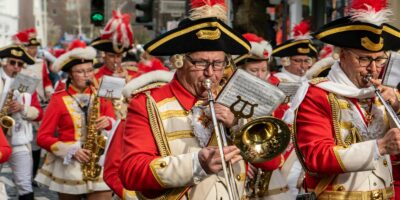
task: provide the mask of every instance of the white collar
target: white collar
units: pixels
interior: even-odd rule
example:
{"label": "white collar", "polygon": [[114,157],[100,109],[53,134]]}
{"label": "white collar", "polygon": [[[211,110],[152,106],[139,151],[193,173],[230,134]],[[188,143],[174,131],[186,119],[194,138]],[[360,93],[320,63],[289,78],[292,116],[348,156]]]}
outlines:
{"label": "white collar", "polygon": [[374,97],[375,95],[373,86],[372,86],[368,88],[358,88],[347,76],[341,68],[339,64],[339,62],[335,62],[331,68],[331,69],[327,77],[329,81],[319,83],[316,86],[327,91],[343,96],[349,98],[353,98],[362,99]]}
{"label": "white collar", "polygon": [[306,76],[299,76],[292,73],[288,71],[284,68],[281,69],[283,70],[279,73],[277,73],[274,75],[280,79],[285,79],[290,82],[302,82],[307,80]]}

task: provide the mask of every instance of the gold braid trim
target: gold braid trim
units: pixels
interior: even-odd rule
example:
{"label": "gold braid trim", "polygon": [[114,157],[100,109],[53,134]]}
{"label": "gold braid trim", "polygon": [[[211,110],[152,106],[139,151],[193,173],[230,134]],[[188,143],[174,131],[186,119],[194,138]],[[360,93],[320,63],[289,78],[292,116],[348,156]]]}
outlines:
{"label": "gold braid trim", "polygon": [[[150,126],[158,148],[161,156],[162,157],[170,156],[171,154],[167,139],[159,112],[156,104],[154,100],[150,94],[150,91],[145,92],[147,97],[146,104]],[[176,188],[169,189],[162,195],[158,197],[154,198],[148,198],[143,195],[138,191],[137,194],[138,199],[143,200],[178,200],[182,198],[186,193],[190,187],[182,187]],[[161,186],[163,184],[159,182]]]}
{"label": "gold braid trim", "polygon": [[341,126],[339,122],[339,121],[341,118],[340,110],[340,106],[339,102],[337,98],[334,93],[329,93],[328,98],[328,100],[331,106],[332,114],[332,118],[333,126],[335,134],[336,145],[342,146],[345,147],[349,147],[343,141],[341,137]]}
{"label": "gold braid trim", "polygon": [[148,114],[149,121],[152,131],[153,134],[157,144],[161,157],[165,157],[170,155],[171,153],[167,140],[162,123],[158,109],[154,100],[151,96],[149,91],[147,92],[145,92],[145,93],[147,97],[146,103]]}

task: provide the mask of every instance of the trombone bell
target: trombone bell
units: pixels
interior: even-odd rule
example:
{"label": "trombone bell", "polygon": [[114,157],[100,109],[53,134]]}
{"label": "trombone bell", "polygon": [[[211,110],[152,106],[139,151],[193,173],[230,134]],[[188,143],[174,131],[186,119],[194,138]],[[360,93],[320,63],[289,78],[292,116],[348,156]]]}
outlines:
{"label": "trombone bell", "polygon": [[288,126],[283,121],[273,117],[265,116],[253,120],[249,122],[242,127],[239,132],[235,134],[233,138],[233,142],[241,151],[243,158],[249,162],[262,162],[270,160],[282,153],[288,145],[290,141],[290,130]]}

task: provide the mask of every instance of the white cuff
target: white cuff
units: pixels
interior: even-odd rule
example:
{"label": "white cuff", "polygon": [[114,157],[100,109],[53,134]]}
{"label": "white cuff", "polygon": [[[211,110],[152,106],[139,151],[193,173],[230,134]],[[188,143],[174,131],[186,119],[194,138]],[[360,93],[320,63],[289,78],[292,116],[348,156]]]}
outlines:
{"label": "white cuff", "polygon": [[69,165],[71,162],[73,156],[81,147],[81,146],[80,142],[76,142],[78,143],[73,144],[69,150],[68,150],[67,154],[64,158],[63,163],[65,165]]}
{"label": "white cuff", "polygon": [[207,177],[208,175],[204,170],[201,165],[199,159],[198,155],[198,151],[192,153],[193,167],[193,178],[194,184],[196,184],[200,183],[203,179]]}
{"label": "white cuff", "polygon": [[381,155],[379,152],[379,149],[377,140],[374,141],[376,141],[374,147],[374,160],[378,160],[382,157],[385,155]]}

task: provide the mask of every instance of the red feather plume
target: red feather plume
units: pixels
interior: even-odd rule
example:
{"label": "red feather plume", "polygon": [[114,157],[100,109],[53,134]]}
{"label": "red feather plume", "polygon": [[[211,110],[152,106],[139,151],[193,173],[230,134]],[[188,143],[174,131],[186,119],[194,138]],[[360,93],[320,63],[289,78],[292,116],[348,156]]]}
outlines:
{"label": "red feather plume", "polygon": [[293,31],[294,34],[292,35],[295,37],[302,36],[308,34],[310,31],[310,21],[306,20],[302,20],[304,21],[301,21],[298,25],[294,26]]}
{"label": "red feather plume", "polygon": [[27,33],[23,31],[20,32],[12,36],[12,40],[16,42],[17,43],[27,43],[29,41],[29,37]]}
{"label": "red feather plume", "polygon": [[72,41],[69,46],[67,50],[68,51],[70,51],[76,48],[85,48],[87,46],[86,43],[78,39],[77,39],[73,41]]}
{"label": "red feather plume", "polygon": [[25,31],[29,38],[36,37],[36,35],[37,33],[35,28],[33,28],[29,29],[25,30]]}
{"label": "red feather plume", "polygon": [[223,5],[225,5],[225,0],[191,0],[191,9],[196,8],[207,5],[209,6],[213,6],[218,4]]}
{"label": "red feather plume", "polygon": [[254,42],[259,43],[264,40],[263,38],[256,35],[252,33],[246,33],[242,35],[242,36],[250,42]]}
{"label": "red feather plume", "polygon": [[370,5],[371,7],[375,9],[376,13],[377,12],[383,9],[387,8],[388,4],[387,0],[353,0],[351,3],[350,7],[351,9],[360,10],[367,10],[367,9],[366,5]]}

